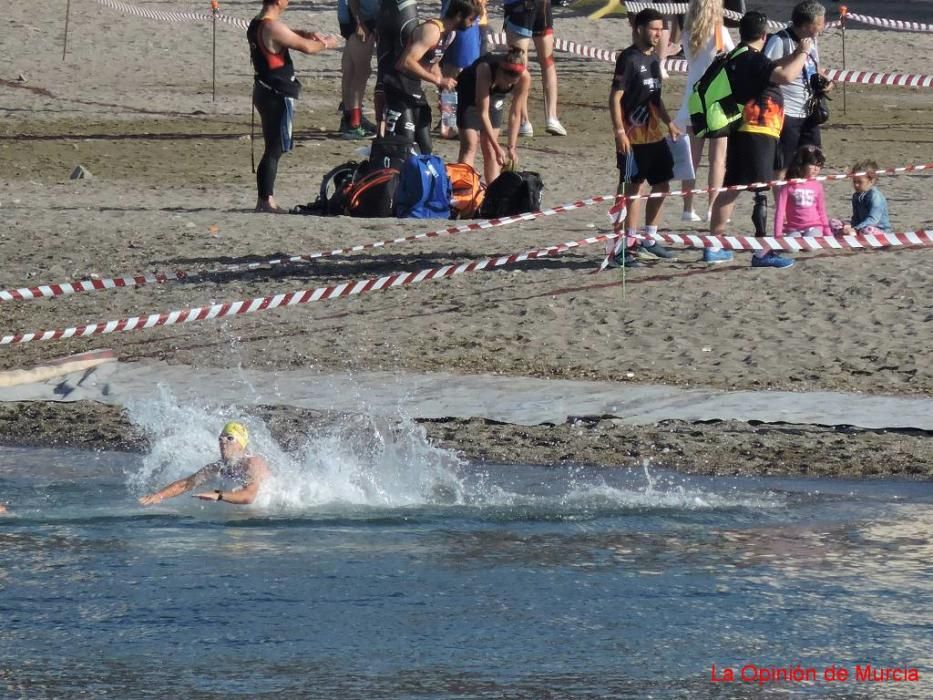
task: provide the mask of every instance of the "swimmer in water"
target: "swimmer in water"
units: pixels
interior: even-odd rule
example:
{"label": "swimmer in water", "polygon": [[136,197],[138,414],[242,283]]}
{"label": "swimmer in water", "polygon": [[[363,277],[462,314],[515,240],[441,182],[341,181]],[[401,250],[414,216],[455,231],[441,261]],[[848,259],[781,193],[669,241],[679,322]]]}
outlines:
{"label": "swimmer in water", "polygon": [[175,481],[157,492],[143,496],[138,500],[141,505],[146,506],[158,503],[168,498],[172,498],[192,490],[211,478],[231,479],[240,483],[239,487],[232,490],[216,490],[194,494],[197,499],[212,501],[223,501],[233,504],[244,505],[253,503],[263,483],[271,474],[264,457],[247,453],[249,438],[246,428],[239,422],[228,422],[223,428],[218,438],[221,460],[207,465],[188,477]]}

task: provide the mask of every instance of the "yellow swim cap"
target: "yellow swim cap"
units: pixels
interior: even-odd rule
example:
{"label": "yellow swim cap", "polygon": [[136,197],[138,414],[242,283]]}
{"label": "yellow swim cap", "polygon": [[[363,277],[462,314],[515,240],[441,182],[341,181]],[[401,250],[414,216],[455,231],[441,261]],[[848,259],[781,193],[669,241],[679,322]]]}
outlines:
{"label": "yellow swim cap", "polygon": [[242,449],[246,447],[249,441],[249,437],[247,429],[241,423],[232,421],[225,424],[220,434],[221,436],[226,435],[230,435],[234,437],[236,441]]}

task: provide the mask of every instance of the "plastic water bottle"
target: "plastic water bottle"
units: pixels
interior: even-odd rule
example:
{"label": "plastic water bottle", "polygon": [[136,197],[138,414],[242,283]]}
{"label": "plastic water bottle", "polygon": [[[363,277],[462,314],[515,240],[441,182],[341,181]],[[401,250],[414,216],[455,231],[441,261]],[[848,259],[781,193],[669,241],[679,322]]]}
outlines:
{"label": "plastic water bottle", "polygon": [[456,116],[458,100],[458,95],[456,91],[442,90],[440,93],[440,101],[441,113],[440,118],[441,136],[445,138],[450,138],[456,134]]}

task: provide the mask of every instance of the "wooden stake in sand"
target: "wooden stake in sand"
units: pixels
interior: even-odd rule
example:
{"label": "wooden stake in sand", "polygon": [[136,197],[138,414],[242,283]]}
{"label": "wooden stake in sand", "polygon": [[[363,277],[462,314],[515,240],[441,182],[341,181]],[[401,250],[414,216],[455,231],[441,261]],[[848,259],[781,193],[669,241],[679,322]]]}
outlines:
{"label": "wooden stake in sand", "polygon": [[63,45],[63,49],[62,60],[65,61],[66,54],[67,48],[67,39],[69,26],[70,10],[70,0],[67,0],[66,7],[66,13],[64,34]]}
{"label": "wooden stake in sand", "polygon": [[217,16],[219,9],[219,4],[218,0],[211,0],[212,18],[212,102],[216,101],[216,34]]}
{"label": "wooden stake in sand", "polygon": [[[841,5],[839,9],[840,13],[840,23],[842,38],[842,59],[843,71],[847,70],[846,57],[846,22],[848,11],[847,6]],[[842,85],[843,111],[843,115],[847,115],[846,84],[844,81]]]}

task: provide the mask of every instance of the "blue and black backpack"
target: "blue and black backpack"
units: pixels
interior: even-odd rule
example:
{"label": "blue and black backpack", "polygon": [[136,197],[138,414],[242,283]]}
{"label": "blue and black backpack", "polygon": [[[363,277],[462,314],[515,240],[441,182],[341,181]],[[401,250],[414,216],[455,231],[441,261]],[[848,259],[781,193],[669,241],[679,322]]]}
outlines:
{"label": "blue and black backpack", "polygon": [[395,213],[398,218],[441,218],[445,219],[450,218],[452,190],[444,163],[440,157],[433,155],[411,155],[406,160],[401,169],[398,188],[395,199]]}

